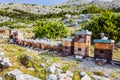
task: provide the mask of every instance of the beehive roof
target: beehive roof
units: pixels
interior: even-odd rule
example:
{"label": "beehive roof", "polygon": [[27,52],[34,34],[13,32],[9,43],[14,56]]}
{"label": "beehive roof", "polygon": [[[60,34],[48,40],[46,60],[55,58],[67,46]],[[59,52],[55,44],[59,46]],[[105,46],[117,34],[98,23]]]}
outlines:
{"label": "beehive roof", "polygon": [[78,31],[74,33],[76,34],[85,34],[92,35],[92,32],[87,30],[81,30],[83,31]]}
{"label": "beehive roof", "polygon": [[97,43],[116,43],[114,42],[116,41],[112,40],[100,39],[94,39],[94,42]]}

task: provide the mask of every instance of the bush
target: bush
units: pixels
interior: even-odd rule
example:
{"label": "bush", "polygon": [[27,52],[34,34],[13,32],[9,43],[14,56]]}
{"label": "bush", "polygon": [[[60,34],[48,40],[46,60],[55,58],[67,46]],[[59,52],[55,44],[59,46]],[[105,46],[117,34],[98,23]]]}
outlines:
{"label": "bush", "polygon": [[62,68],[63,72],[67,72],[65,71],[69,69],[69,66],[68,65],[64,65]]}
{"label": "bush", "polygon": [[88,23],[84,28],[84,29],[88,29],[88,30],[92,31],[92,38],[95,39],[99,39],[100,37],[100,33],[102,32],[106,34],[109,34],[108,38],[109,37],[111,39],[115,40],[116,42],[120,40],[119,36],[120,37],[119,33],[120,35],[120,23],[119,25],[120,19],[120,15],[119,14],[115,14],[111,12],[105,11],[107,12],[102,13],[102,16],[98,17],[99,16],[94,16],[94,17],[91,22]]}
{"label": "bush", "polygon": [[100,76],[104,76],[104,73],[99,71],[94,71],[93,73],[96,75]]}
{"label": "bush", "polygon": [[41,22],[37,24],[36,23],[34,30],[33,30],[35,33],[35,37],[37,38],[41,38],[45,37],[50,38],[55,38],[66,37],[68,33],[68,31],[67,27],[62,24],[63,23],[55,22]]}
{"label": "bush", "polygon": [[106,9],[101,9],[94,5],[91,6],[86,8],[82,11],[82,14],[96,14],[101,13],[106,11]]}

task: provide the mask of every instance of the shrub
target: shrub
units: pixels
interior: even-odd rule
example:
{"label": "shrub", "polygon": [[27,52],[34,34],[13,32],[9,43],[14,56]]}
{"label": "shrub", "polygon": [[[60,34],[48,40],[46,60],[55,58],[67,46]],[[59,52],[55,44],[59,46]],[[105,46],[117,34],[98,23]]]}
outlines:
{"label": "shrub", "polygon": [[120,23],[119,25],[120,19],[120,15],[119,14],[115,14],[111,12],[106,12],[101,14],[103,15],[99,17],[97,16],[96,16],[92,19],[93,20],[89,22],[84,28],[84,29],[88,29],[88,30],[92,31],[92,39],[99,39],[100,38],[100,34],[101,32],[107,34],[109,34],[108,38],[109,37],[111,39],[115,40],[116,42],[120,40],[119,36],[120,37],[119,33],[120,35]]}
{"label": "shrub", "polygon": [[96,75],[100,76],[104,76],[104,73],[99,71],[94,71],[93,73]]}
{"label": "shrub", "polygon": [[58,38],[67,36],[68,32],[68,31],[67,27],[62,24],[63,23],[55,22],[41,22],[36,25],[35,26],[34,30],[33,30],[35,33],[35,37],[37,38],[41,38],[45,37],[50,38]]}

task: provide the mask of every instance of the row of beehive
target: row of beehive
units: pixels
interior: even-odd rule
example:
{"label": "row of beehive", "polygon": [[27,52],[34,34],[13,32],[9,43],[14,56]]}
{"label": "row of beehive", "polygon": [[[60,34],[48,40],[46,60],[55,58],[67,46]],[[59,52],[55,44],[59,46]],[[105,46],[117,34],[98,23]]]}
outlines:
{"label": "row of beehive", "polygon": [[61,48],[61,42],[52,42],[44,40],[40,40],[26,39],[18,39],[16,42],[16,44],[27,47],[30,47],[34,49],[36,48],[40,49],[47,50],[47,49],[51,51],[57,51],[59,49],[60,52]]}
{"label": "row of beehive", "polygon": [[[62,42],[52,42],[45,40],[40,40],[24,39],[18,39],[21,37],[18,37],[18,35],[12,38],[17,38],[17,44],[24,46],[28,46],[33,48],[37,48],[45,50],[49,49],[48,50],[61,52],[67,55],[78,55],[84,57],[88,57],[90,53],[91,37],[91,32],[86,30],[82,31],[79,31],[75,33],[74,37],[70,38],[64,38],[63,37]],[[109,61],[112,60],[112,55],[114,43],[115,42],[111,42],[111,40],[104,40],[98,39],[100,40],[95,40],[98,42],[95,42],[94,57],[97,58],[103,58],[109,60]]]}

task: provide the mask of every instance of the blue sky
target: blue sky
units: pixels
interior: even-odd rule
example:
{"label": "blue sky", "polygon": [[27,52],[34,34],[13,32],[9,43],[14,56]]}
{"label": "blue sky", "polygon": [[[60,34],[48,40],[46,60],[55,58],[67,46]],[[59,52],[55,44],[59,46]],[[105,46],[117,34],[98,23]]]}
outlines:
{"label": "blue sky", "polygon": [[[69,0],[0,0],[0,3],[13,3],[11,2],[16,3],[25,3],[36,4],[45,5],[49,5],[58,4]],[[105,0],[103,1],[107,1],[109,0]],[[90,1],[92,0],[87,0]]]}
{"label": "blue sky", "polygon": [[58,4],[66,1],[68,0],[0,0],[0,3],[13,3],[11,2],[18,3],[24,3],[37,4],[47,5]]}

